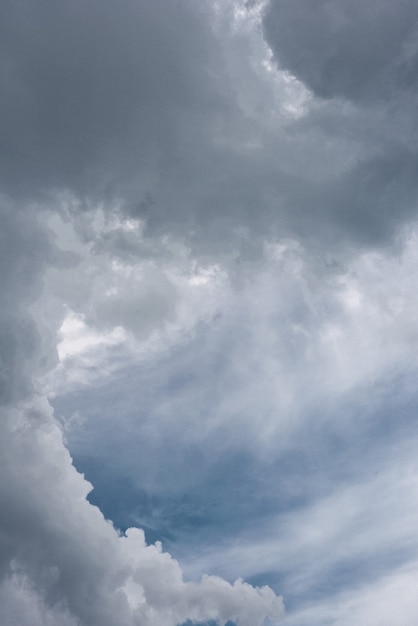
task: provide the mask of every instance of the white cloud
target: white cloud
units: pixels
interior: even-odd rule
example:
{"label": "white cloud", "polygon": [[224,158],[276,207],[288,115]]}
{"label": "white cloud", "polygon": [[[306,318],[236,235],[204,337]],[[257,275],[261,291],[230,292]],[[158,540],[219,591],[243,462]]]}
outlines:
{"label": "white cloud", "polygon": [[417,562],[411,566],[404,566],[384,575],[379,579],[370,583],[363,584],[353,591],[343,593],[329,601],[318,602],[298,611],[283,622],[283,626],[303,626],[307,623],[325,626],[349,626],[354,622],[360,626],[367,626],[371,624],[379,624],[379,626],[391,626],[395,623],[401,623],[407,626],[413,626],[416,622],[418,607],[416,592],[416,582],[418,574]]}
{"label": "white cloud", "polygon": [[8,601],[0,605],[1,623],[11,623],[15,615],[23,626],[33,626],[34,620],[45,619],[47,624],[55,618],[62,624],[110,624],[174,626],[190,618],[199,621],[214,619],[224,623],[232,618],[244,626],[261,624],[265,616],[278,617],[282,614],[281,600],[268,588],[256,589],[239,581],[232,586],[219,578],[205,577],[201,583],[184,583],[180,566],[158,545],[146,546],[142,530],[131,529],[125,537],[121,536],[86,499],[90,486],[74,468],[47,403],[33,399],[28,406],[12,410],[3,409],[2,436],[2,540],[1,565],[3,573],[2,594],[8,594]]}
{"label": "white cloud", "polygon": [[90,332],[81,315],[77,315],[73,311],[69,311],[62,324],[59,331],[61,341],[57,345],[58,356],[61,362],[72,357],[83,354],[98,346],[109,346],[121,344],[126,340],[126,333],[122,327],[116,327],[109,332],[101,334],[95,331]]}
{"label": "white cloud", "polygon": [[119,216],[112,206],[107,214],[102,207],[91,211],[78,226],[61,220],[55,215],[48,220],[57,243],[74,259],[68,268],[50,268],[46,276],[48,298],[42,315],[48,317],[51,310],[57,310],[63,319],[59,329],[58,355],[60,362],[48,385],[51,394],[56,394],[58,388],[82,385],[104,376],[136,359],[143,359],[159,353],[191,333],[198,322],[209,322],[216,314],[228,288],[227,272],[217,263],[201,261],[193,257],[185,244],[170,237],[146,238],[139,222]]}
{"label": "white cloud", "polygon": [[[101,293],[101,285],[116,274],[121,283],[120,267],[115,268],[110,253],[88,272],[85,293],[92,287],[93,297],[84,301],[86,314],[69,314],[61,321],[66,310],[52,289],[40,300],[32,293],[24,300],[20,295],[20,285],[11,285],[9,296],[16,317],[10,317],[8,350],[3,353],[6,374],[14,376],[15,391],[11,397],[3,396],[0,439],[2,474],[0,498],[2,512],[0,544],[1,595],[8,600],[0,604],[0,621],[5,624],[18,623],[24,626],[55,623],[65,626],[106,624],[175,626],[189,618],[200,621],[215,619],[221,623],[233,619],[245,625],[261,624],[265,616],[282,616],[282,601],[268,588],[256,589],[239,581],[233,585],[214,577],[204,578],[201,583],[183,582],[180,566],[157,546],[145,546],[143,532],[135,529],[123,538],[86,498],[92,486],[75,469],[48,401],[42,396],[40,384],[53,361],[54,345],[57,341],[61,368],[68,361],[80,359],[83,365],[90,355],[96,368],[107,361],[106,349],[125,341],[128,332],[135,338],[135,323],[130,314],[126,317],[127,328],[104,330],[109,327],[106,315],[97,328],[86,324],[87,312],[94,321],[106,295]],[[41,248],[45,243],[40,221],[27,224],[27,230],[14,228],[20,217],[6,211],[3,216],[16,244],[23,235],[32,248],[27,252],[41,260],[30,268],[37,283],[44,270]],[[217,276],[216,268],[199,270],[185,258],[187,271],[176,271],[163,262],[161,272],[171,273],[182,290],[210,289],[210,284]],[[12,245],[2,250],[4,264],[19,268],[21,250]],[[207,307],[196,300],[197,317],[186,308],[179,316],[187,330]],[[68,295],[79,302],[83,301],[62,266],[60,288],[68,280]],[[127,267],[128,282],[123,287],[127,293],[133,278],[142,281],[141,267],[137,278],[136,268]],[[24,368],[18,367],[28,353],[32,361]],[[26,346],[20,340],[21,328],[26,328]],[[49,287],[54,281],[46,276],[45,284]],[[58,265],[61,254],[54,250]]]}
{"label": "white cloud", "polygon": [[[270,512],[254,511],[244,529],[210,547],[199,528],[189,547],[181,529],[179,551],[187,573],[196,579],[203,571],[218,572],[230,579],[242,572],[245,577],[261,576],[266,571],[277,577],[286,593],[303,599],[315,585],[327,584],[341,568],[356,572],[360,582],[349,579],[347,595],[357,586],[378,585],[378,579],[398,557],[403,564],[418,557],[415,533],[418,516],[413,495],[416,491],[413,434],[410,427],[384,436],[398,392],[407,404],[416,374],[416,227],[412,224],[398,242],[397,250],[366,251],[340,266],[311,255],[296,239],[266,242],[264,256],[238,270],[225,258],[230,280],[218,284],[217,317],[193,338],[180,332],[176,358],[166,360],[163,354],[148,355],[148,373],[134,366],[110,376],[103,386],[93,387],[92,396],[105,399],[91,410],[88,394],[77,398],[78,405],[85,408],[89,427],[74,434],[72,444],[77,452],[77,441],[93,441],[102,463],[113,464],[141,490],[156,498],[173,498],[181,510],[183,494],[206,493],[208,504],[202,515],[212,516],[211,502],[226,507],[223,497],[233,500],[238,520],[243,505],[235,493],[222,492],[218,499],[210,478],[228,483],[233,464],[217,477],[215,465],[244,452],[254,464],[253,473],[231,483],[246,498],[246,479],[254,480],[261,502],[272,507]],[[287,512],[274,513],[286,491],[286,481],[306,482],[306,487],[289,484],[308,501]],[[283,456],[315,459],[320,469],[301,468],[299,473],[278,463]],[[160,511],[137,513],[142,523],[159,526],[171,512],[162,505]],[[107,439],[117,410],[120,429],[111,446]],[[199,464],[190,472],[190,450],[199,456]],[[335,589],[330,595],[332,602],[345,604]],[[258,473],[272,473],[264,484],[258,481]],[[151,383],[153,390],[151,402],[145,388]],[[247,529],[256,513],[253,532]],[[402,380],[402,390],[396,391],[398,377]],[[385,441],[375,443],[376,431]],[[385,408],[388,392],[393,404]],[[300,619],[291,611],[287,620]],[[112,411],[107,408],[110,396],[113,400]],[[111,396],[103,389],[111,384]],[[382,425],[373,431],[373,421]]]}
{"label": "white cloud", "polygon": [[184,555],[185,570],[193,574],[204,568],[215,570],[228,577],[238,568],[248,577],[256,577],[268,571],[279,580],[291,605],[283,623],[290,626],[334,624],[343,625],[351,623],[354,618],[358,624],[392,624],[398,621],[412,626],[416,618],[417,604],[415,591],[418,563],[418,544],[415,530],[418,520],[415,442],[411,442],[409,450],[404,449],[404,459],[395,454],[388,459],[382,472],[366,464],[362,478],[357,483],[345,484],[337,483],[331,493],[308,504],[266,519],[265,524],[234,538],[232,545],[224,544],[219,551],[209,548],[200,555],[192,554]]}
{"label": "white cloud", "polygon": [[[147,546],[140,530],[131,530],[124,538],[87,499],[91,486],[75,468],[46,396],[77,405],[63,419],[70,443],[82,436],[85,453],[94,464],[105,449],[107,463],[150,498],[171,498],[174,509],[185,492],[203,519],[222,506],[237,537],[250,542],[213,550],[209,570],[230,558],[243,573],[281,575],[287,594],[305,593],[289,620],[305,620],[306,588],[315,580],[332,577],[334,569],[354,558],[365,579],[326,602],[309,600],[313,616],[344,624],[350,611],[364,624],[387,591],[386,616],[395,617],[394,603],[389,599],[405,583],[403,623],[412,623],[416,607],[410,593],[415,575],[415,505],[407,500],[416,490],[415,465],[407,443],[417,441],[410,415],[400,415],[398,431],[383,410],[390,395],[390,409],[402,412],[415,395],[417,294],[415,4],[404,0],[396,11],[391,3],[319,3],[317,12],[306,0],[202,2],[162,0],[160,3],[41,0],[35,11],[30,2],[8,3],[0,9],[4,133],[0,150],[1,224],[0,277],[0,613],[2,623],[61,626],[172,626],[187,619],[239,620],[241,626],[261,624],[264,618],[282,614],[281,600],[270,590],[210,577],[184,583],[179,564],[157,544]],[[400,564],[390,577],[385,558],[372,575],[361,560],[363,552],[376,560],[380,546],[393,546]],[[339,469],[332,439],[360,451],[343,459]],[[260,507],[252,521],[265,539],[246,534],[253,501]],[[196,527],[189,549],[205,546]],[[398,506],[406,512],[395,524],[390,512]],[[349,466],[353,458],[360,466],[356,472]],[[274,549],[286,563],[278,566]],[[377,461],[381,475],[372,476]]]}

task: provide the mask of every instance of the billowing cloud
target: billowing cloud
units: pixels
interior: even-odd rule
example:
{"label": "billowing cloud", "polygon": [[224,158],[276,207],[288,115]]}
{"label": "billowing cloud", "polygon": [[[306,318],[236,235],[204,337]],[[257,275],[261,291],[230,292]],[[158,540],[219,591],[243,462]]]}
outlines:
{"label": "billowing cloud", "polygon": [[216,577],[205,577],[200,583],[184,582],[179,565],[157,545],[146,546],[142,531],[133,529],[122,537],[86,498],[91,486],[74,467],[48,402],[41,394],[40,378],[54,362],[56,335],[46,328],[36,307],[36,294],[42,293],[41,281],[46,262],[62,266],[62,260],[50,241],[47,230],[40,227],[34,215],[23,216],[6,209],[3,213],[3,233],[8,236],[2,249],[2,266],[9,283],[3,306],[3,379],[1,437],[2,478],[0,495],[2,507],[0,557],[2,582],[0,594],[6,599],[1,603],[0,614],[2,623],[32,626],[39,623],[72,624],[149,624],[174,625],[189,619],[200,621],[215,619],[222,623],[232,620],[248,626],[261,622],[265,616],[278,617],[282,611],[282,601],[267,587],[256,589],[238,580],[232,585]]}
{"label": "billowing cloud", "polygon": [[157,545],[146,546],[142,531],[133,528],[122,537],[86,499],[90,486],[75,469],[62,442],[61,434],[51,418],[49,407],[32,400],[29,408],[3,410],[2,441],[2,592],[8,599],[0,608],[2,623],[11,625],[17,617],[20,624],[48,623],[79,624],[155,624],[174,625],[189,619],[197,621],[215,619],[223,623],[233,620],[248,626],[261,622],[264,616],[278,617],[282,609],[281,602],[269,588],[256,589],[238,580],[233,586],[217,577],[206,577],[199,583],[184,583],[179,565]]}
{"label": "billowing cloud", "polygon": [[[121,1],[5,2],[0,10],[1,144],[0,155],[1,229],[0,268],[3,289],[0,316],[1,481],[0,486],[0,618],[2,624],[77,626],[173,626],[193,622],[258,626],[283,618],[283,591],[289,624],[344,624],[354,615],[357,624],[388,623],[416,624],[416,523],[415,403],[417,186],[415,5],[407,0],[397,3],[275,1],[265,2]],[[402,610],[390,599],[402,585]]]}

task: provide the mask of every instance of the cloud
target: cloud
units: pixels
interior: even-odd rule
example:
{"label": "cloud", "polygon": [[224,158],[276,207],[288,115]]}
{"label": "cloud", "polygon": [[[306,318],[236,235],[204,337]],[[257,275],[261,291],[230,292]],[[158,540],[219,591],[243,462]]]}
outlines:
{"label": "cloud", "polygon": [[[91,486],[75,469],[50,406],[43,393],[45,377],[58,361],[57,345],[65,311],[60,289],[44,289],[58,279],[54,272],[67,278],[65,299],[82,298],[68,276],[80,263],[80,249],[68,252],[60,251],[55,244],[53,231],[48,226],[48,215],[37,205],[23,205],[16,199],[2,202],[2,233],[1,264],[3,277],[2,324],[1,462],[2,474],[0,493],[2,514],[0,538],[0,595],[5,601],[0,604],[1,623],[28,626],[52,623],[66,626],[103,624],[148,624],[175,625],[189,619],[200,621],[215,619],[221,623],[233,620],[247,626],[262,623],[264,617],[278,618],[283,614],[282,601],[268,587],[254,588],[241,581],[231,584],[218,578],[206,577],[200,583],[183,581],[180,566],[157,546],[146,546],[140,531],[133,531],[122,537],[87,499]],[[177,277],[179,284],[191,289],[207,282],[206,273],[192,268]],[[140,326],[132,326],[135,320],[127,302],[124,322],[128,330],[141,336]],[[98,325],[104,327],[112,323],[112,314],[105,314]],[[97,290],[93,319],[97,312],[99,285],[93,281]],[[112,266],[113,254],[101,261]],[[100,342],[100,335],[93,333],[94,343]],[[178,314],[187,321],[187,310]],[[81,341],[81,349],[90,343]],[[71,236],[71,226],[65,234]]]}
{"label": "cloud", "polygon": [[414,592],[417,571],[415,563],[412,567],[402,567],[384,576],[379,580],[365,587],[361,592],[357,591],[351,594],[343,593],[331,602],[318,603],[298,612],[292,617],[283,622],[286,626],[302,626],[309,620],[313,623],[328,625],[348,626],[355,619],[357,624],[364,626],[377,621],[384,626],[389,626],[400,619],[406,626],[415,624],[417,611],[416,596]]}
{"label": "cloud", "polygon": [[25,615],[26,607],[33,605],[40,615],[44,614],[47,620],[58,619],[64,624],[150,624],[175,625],[189,618],[199,621],[215,619],[223,623],[234,619],[245,625],[261,623],[265,616],[278,617],[282,610],[281,602],[269,588],[256,589],[240,581],[232,585],[214,577],[204,578],[201,583],[184,583],[179,565],[158,546],[146,546],[142,532],[134,528],[121,537],[98,510],[85,499],[91,487],[74,468],[47,403],[31,399],[30,406],[3,410],[2,435],[2,533],[1,558],[3,593],[11,589],[8,602],[0,606],[1,623],[11,623],[14,615],[19,615],[20,623],[32,626],[32,614]]}
{"label": "cloud", "polygon": [[[121,527],[135,522],[144,527],[148,537],[162,537],[193,578],[206,570],[232,579],[241,571],[257,584],[266,579],[285,594],[289,620],[295,619],[293,603],[313,605],[327,588],[335,603],[341,590],[376,582],[384,571],[414,557],[416,511],[409,504],[414,487],[409,468],[413,462],[415,434],[413,414],[416,346],[415,310],[416,229],[411,226],[398,241],[396,250],[367,250],[348,263],[320,262],[296,240],[266,241],[263,259],[252,260],[215,286],[216,308],[192,333],[185,332],[176,342],[88,387],[60,394],[54,400],[57,414],[65,420],[81,409],[85,421],[70,423],[66,436],[78,464],[96,484],[91,497]],[[191,303],[187,289],[178,295]]]}
{"label": "cloud", "polygon": [[43,335],[38,331],[35,321],[26,313],[41,288],[43,272],[49,263],[57,261],[48,233],[43,229],[32,210],[24,214],[2,199],[0,212],[1,218],[1,246],[2,250],[1,277],[4,293],[1,311],[0,342],[1,347],[0,370],[0,395],[2,403],[13,403],[31,394],[35,377],[46,371],[55,364],[54,355],[50,351],[49,339],[53,341],[53,336]]}
{"label": "cloud", "polygon": [[349,237],[360,245],[379,245],[389,241],[400,224],[416,215],[417,193],[415,176],[417,156],[414,128],[417,122],[415,101],[417,52],[415,43],[416,19],[416,5],[408,0],[395,6],[388,2],[361,3],[343,0],[331,3],[326,1],[316,2],[273,0],[266,4],[263,16],[263,32],[276,66],[304,85],[311,93],[311,103],[305,106],[307,113],[293,127],[304,133],[320,128],[329,150],[334,151],[338,145],[345,146],[342,170],[335,176],[331,166],[325,179],[300,186],[298,195],[291,197],[290,204],[297,217],[305,223],[305,228],[296,222],[296,226],[306,239],[313,228],[316,238],[328,234],[327,248],[338,229],[338,240]]}
{"label": "cloud", "polygon": [[415,42],[417,12],[416,5],[409,0],[404,0],[395,6],[389,2],[376,2],[365,4],[358,1],[342,0],[332,3],[322,0],[314,5],[307,0],[273,0],[268,5],[264,18],[264,29],[269,43],[272,47],[280,64],[302,81],[318,96],[327,98],[342,97],[355,101],[391,99],[398,90],[416,90],[416,75],[417,53]]}
{"label": "cloud", "polygon": [[1,622],[32,626],[37,623],[82,624],[155,624],[174,625],[189,618],[199,621],[214,619],[225,622],[232,619],[246,625],[261,623],[265,616],[279,616],[282,611],[281,601],[268,587],[256,589],[239,581],[232,585],[214,577],[204,578],[201,583],[184,583],[179,565],[157,546],[146,546],[141,531],[133,530],[122,537],[85,498],[92,487],[74,467],[48,401],[40,395],[39,381],[54,361],[55,333],[45,327],[36,313],[36,300],[42,292],[41,283],[47,257],[59,259],[59,253],[54,251],[49,232],[37,222],[36,217],[4,209],[3,222],[8,244],[2,247],[2,258],[9,284],[7,298],[3,303],[8,342],[3,351],[3,370],[14,385],[6,385],[2,398],[1,444],[2,476],[0,495],[2,511],[0,553],[1,595],[8,599],[0,605]]}
{"label": "cloud", "polygon": [[[306,623],[306,605],[312,610],[312,620],[345,620],[350,607],[365,624],[381,594],[413,581],[416,562],[405,553],[414,543],[415,509],[404,505],[415,488],[413,456],[407,443],[417,441],[411,412],[416,372],[416,91],[415,6],[406,0],[395,8],[386,2],[363,6],[358,3],[258,2],[111,2],[31,3],[24,0],[0,8],[1,76],[3,90],[0,162],[1,222],[0,272],[3,288],[0,322],[1,459],[0,614],[2,623],[26,626],[165,625],[212,620],[252,626],[283,616],[282,600],[264,582],[285,590],[291,604],[287,623]],[[153,540],[166,536],[191,578],[187,581],[178,562],[157,543],[148,546],[140,529],[119,533],[105,515],[124,528],[138,521]],[[76,468],[94,477],[103,511],[92,504],[91,485]],[[390,521],[397,504],[410,515],[405,525]],[[406,591],[404,623],[416,609]],[[319,591],[337,579],[328,602]],[[252,577],[253,587],[239,579],[242,573]],[[379,561],[377,537],[386,548]],[[308,595],[316,580],[316,596]]]}
{"label": "cloud", "polygon": [[[112,390],[106,391],[107,383],[101,388],[100,395],[122,398],[121,412],[128,411],[127,419],[139,419],[138,432],[148,423],[163,423],[165,433],[177,428],[180,420],[184,420],[185,438],[205,438],[221,429],[234,428],[238,419],[246,425],[237,445],[241,446],[247,436],[251,446],[269,436],[275,447],[285,431],[299,427],[301,421],[318,409],[324,413],[334,409],[333,403],[352,393],[360,394],[369,385],[376,385],[376,402],[380,399],[379,382],[390,377],[394,369],[412,372],[416,342],[415,321],[415,299],[416,229],[410,228],[398,242],[397,250],[365,251],[355,259],[340,265],[332,259],[316,259],[296,240],[266,241],[263,258],[230,272],[228,281],[226,271],[194,269],[191,257],[169,256],[171,288],[177,288],[177,319],[153,316],[155,327],[164,339],[164,351],[155,351],[147,366],[139,360],[114,375]],[[126,308],[129,313],[147,305],[142,292],[145,279],[141,261],[136,261],[136,274],[132,272],[130,262],[124,266],[130,280],[124,285],[119,268],[114,277],[107,264],[101,268],[98,283],[118,281],[118,302],[123,304],[126,290],[133,299]],[[109,331],[115,327],[106,318],[105,298],[93,296],[79,312],[86,313],[96,304]],[[135,386],[142,399],[136,410],[126,402]],[[124,327],[136,331],[135,314],[124,321]],[[97,420],[103,425],[107,412],[95,411]],[[205,420],[205,431],[195,419],[197,411]],[[179,282],[176,265],[186,270]],[[160,260],[159,273],[166,273],[166,266]],[[176,331],[170,340],[172,324],[183,332]],[[140,342],[136,347],[142,356],[143,349]],[[90,314],[91,324],[95,324],[95,314]],[[185,316],[182,308],[190,306]],[[105,297],[113,300],[112,292]],[[151,378],[155,387],[149,387]],[[198,368],[195,362],[199,353]]]}
{"label": "cloud", "polygon": [[[56,193],[65,190],[75,198],[75,216],[100,203],[117,204],[127,216],[143,219],[147,233],[159,236],[169,233],[188,240],[196,254],[224,254],[233,247],[244,253],[239,228],[251,231],[246,254],[258,252],[260,236],[298,235],[313,245],[322,240],[330,249],[338,238],[366,245],[389,241],[398,224],[415,215],[416,111],[411,92],[395,88],[397,106],[389,106],[377,90],[371,106],[351,98],[354,107],[310,97],[302,85],[272,65],[269,50],[258,30],[260,10],[256,4],[249,12],[236,3],[225,0],[222,12],[210,4],[198,5],[187,1],[155,7],[151,3],[124,1],[123,5],[90,2],[59,5],[44,0],[36,13],[30,3],[4,6],[2,24],[4,104],[4,152],[0,159],[0,175],[3,191],[13,197],[47,200],[57,209]],[[335,66],[359,80],[375,56],[387,55],[387,38],[397,49],[405,44],[413,63],[415,57],[407,38],[414,17],[412,3],[405,1],[400,12],[383,3],[368,12],[355,3],[352,9],[344,2],[334,6],[337,49]],[[263,16],[265,38],[282,66],[311,88],[310,80],[280,59],[287,50],[286,37],[273,34],[289,21],[290,42],[297,41],[297,50],[313,49],[304,55],[319,72],[325,47],[329,6],[325,3],[313,14],[311,5],[271,3]],[[369,35],[376,18],[383,25],[372,33],[384,39],[373,47]],[[353,40],[352,31],[360,41],[357,46],[344,45]],[[330,89],[333,81],[324,75],[322,83]],[[361,84],[375,84],[366,76]],[[313,41],[305,36],[304,23]],[[301,60],[305,72],[310,66]]]}
{"label": "cloud", "polygon": [[209,30],[193,4],[164,2],[157,8],[152,3],[127,0],[120,6],[110,2],[76,2],[60,4],[44,0],[35,7],[27,2],[17,6],[7,4],[2,7],[2,82],[7,95],[2,105],[3,128],[2,185],[14,194],[48,192],[52,189],[67,188],[90,194],[98,184],[102,193],[112,182],[111,168],[115,169],[116,183],[122,170],[128,168],[130,176],[138,176],[164,156],[169,159],[171,119],[184,124],[193,110],[206,109],[206,99],[217,102],[212,81],[210,91],[205,86],[205,81],[196,79],[210,71],[214,50]]}
{"label": "cloud", "polygon": [[[309,616],[312,624],[347,624],[354,614],[361,625],[373,622],[373,615],[382,615],[382,624],[392,624],[397,613],[402,614],[405,623],[412,624],[416,616],[416,601],[413,582],[416,576],[417,560],[416,522],[417,514],[415,492],[417,487],[414,454],[415,439],[409,447],[402,444],[402,459],[397,451],[389,452],[383,464],[362,456],[363,470],[356,480],[336,480],[331,492],[326,489],[326,496],[315,496],[307,503],[274,514],[266,515],[262,524],[248,528],[242,535],[226,542],[218,552],[213,545],[199,555],[192,551],[183,555],[186,570],[197,573],[201,567],[214,568],[227,577],[237,567],[253,580],[261,580],[267,571],[270,580],[275,579],[284,591],[287,609],[284,624],[305,624]],[[404,580],[402,598],[398,601],[395,589],[402,585]],[[314,483],[318,486],[319,477],[317,473]],[[280,475],[276,474],[276,482],[280,483]],[[301,480],[310,481],[308,475]],[[397,448],[393,438],[392,447]],[[328,465],[327,470],[335,469]]]}

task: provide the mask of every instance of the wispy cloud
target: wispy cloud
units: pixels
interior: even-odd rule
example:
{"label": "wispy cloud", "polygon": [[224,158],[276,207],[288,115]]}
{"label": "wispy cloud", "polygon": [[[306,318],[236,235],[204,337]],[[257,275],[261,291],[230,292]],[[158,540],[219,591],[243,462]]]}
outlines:
{"label": "wispy cloud", "polygon": [[0,192],[2,300],[0,310],[1,481],[0,486],[0,616],[2,624],[77,626],[166,626],[194,622],[260,626],[282,618],[285,624],[416,624],[416,468],[417,278],[416,7],[413,1],[382,2],[282,0],[201,2],[88,1],[31,3],[25,0],[0,8],[1,104]]}

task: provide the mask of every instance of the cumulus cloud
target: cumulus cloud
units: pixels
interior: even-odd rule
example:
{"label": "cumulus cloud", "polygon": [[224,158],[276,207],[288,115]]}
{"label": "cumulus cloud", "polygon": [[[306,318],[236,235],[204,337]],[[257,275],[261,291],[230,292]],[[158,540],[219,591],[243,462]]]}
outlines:
{"label": "cumulus cloud", "polygon": [[[3,290],[0,318],[1,478],[0,493],[0,616],[3,624],[76,626],[113,625],[164,626],[212,620],[254,626],[283,616],[282,586],[292,603],[287,623],[304,623],[309,605],[313,623],[344,623],[351,606],[359,623],[369,623],[381,594],[415,578],[415,565],[405,558],[405,546],[415,545],[410,523],[395,530],[388,520],[398,491],[400,506],[415,521],[415,508],[405,507],[415,471],[408,442],[416,440],[410,408],[416,371],[416,78],[416,7],[411,1],[374,3],[272,0],[268,2],[121,1],[28,2],[5,2],[0,10],[1,77],[3,90],[0,161],[1,221],[0,272]],[[352,568],[363,571],[362,593],[341,575],[327,604],[313,581],[326,586],[339,568]],[[367,525],[378,525],[378,515],[385,519],[376,535],[384,546],[395,543],[398,561],[390,577],[388,551],[380,559]],[[190,581],[175,558],[136,527],[121,533],[105,516],[124,528],[138,521],[151,536],[170,539],[173,553],[182,555]],[[93,476],[104,512],[92,504],[91,485],[76,467]],[[405,624],[417,610],[405,592]],[[376,569],[361,566],[361,553],[366,550]],[[240,580],[241,573],[251,577],[255,587]],[[388,498],[376,498],[387,486]]]}
{"label": "cumulus cloud", "polygon": [[278,617],[282,611],[281,601],[268,587],[256,589],[240,581],[231,586],[223,580],[211,577],[204,578],[201,583],[184,583],[179,565],[157,545],[146,546],[142,530],[132,529],[122,537],[85,498],[91,486],[74,468],[47,403],[32,399],[29,405],[2,410],[2,548],[1,552],[2,592],[9,599],[0,608],[2,623],[12,624],[17,615],[20,623],[31,626],[37,619],[66,624],[155,624],[174,625],[189,619],[200,621],[214,619],[223,624],[232,619],[245,625],[261,623],[265,616]]}
{"label": "cumulus cloud", "polygon": [[[8,268],[9,286],[3,308],[6,341],[2,351],[5,391],[2,395],[1,447],[2,475],[0,498],[2,505],[0,562],[2,578],[0,615],[2,623],[32,626],[38,624],[151,624],[174,625],[189,619],[200,621],[214,619],[223,624],[232,619],[249,626],[261,622],[265,616],[278,617],[282,611],[282,602],[268,587],[256,589],[240,581],[233,585],[210,576],[197,583],[183,582],[180,566],[157,546],[146,546],[142,531],[132,530],[122,537],[85,498],[92,487],[75,469],[47,400],[41,396],[40,378],[54,362],[55,333],[46,329],[40,316],[28,311],[39,293],[46,260],[54,257],[48,231],[39,224],[33,216],[5,210],[3,214],[4,233],[8,234],[7,244],[2,249],[2,267]],[[59,252],[54,253],[59,265]]]}
{"label": "cumulus cloud", "polygon": [[[171,161],[170,147],[179,143],[169,135],[195,113],[204,117],[208,98],[216,108],[216,89],[206,90],[203,78],[216,54],[207,22],[189,5],[154,5],[128,3],[122,8],[110,3],[103,5],[68,4],[59,6],[47,3],[2,6],[2,80],[7,97],[3,104],[3,149],[1,154],[2,206],[2,236],[1,261],[4,295],[1,314],[1,438],[2,457],[0,561],[1,573],[1,622],[26,625],[162,624],[174,626],[187,620],[261,624],[265,617],[279,618],[284,610],[281,599],[268,587],[255,588],[239,580],[233,584],[209,575],[198,582],[184,582],[179,564],[157,544],[148,546],[141,531],[133,529],[122,536],[87,499],[91,486],[75,468],[45,394],[45,375],[59,362],[100,347],[92,362],[98,369],[105,358],[102,347],[126,347],[128,335],[142,344],[154,333],[171,337],[192,327],[207,310],[192,293],[218,273],[216,266],[197,266],[182,243],[160,238],[143,245],[139,218],[116,220],[117,210],[99,209],[89,214],[88,197],[106,198],[108,184],[114,197],[134,172],[151,171],[138,206],[140,214],[154,204],[146,188],[157,170],[150,161]],[[128,262],[131,255],[138,256],[138,246],[143,247],[143,265]],[[169,267],[174,250],[180,249],[180,266]],[[86,282],[78,280],[75,272],[83,272]],[[121,175],[128,163],[131,170],[126,177]],[[108,178],[114,168],[117,184]],[[97,218],[104,224],[97,235]],[[83,362],[84,372],[93,366]]]}

